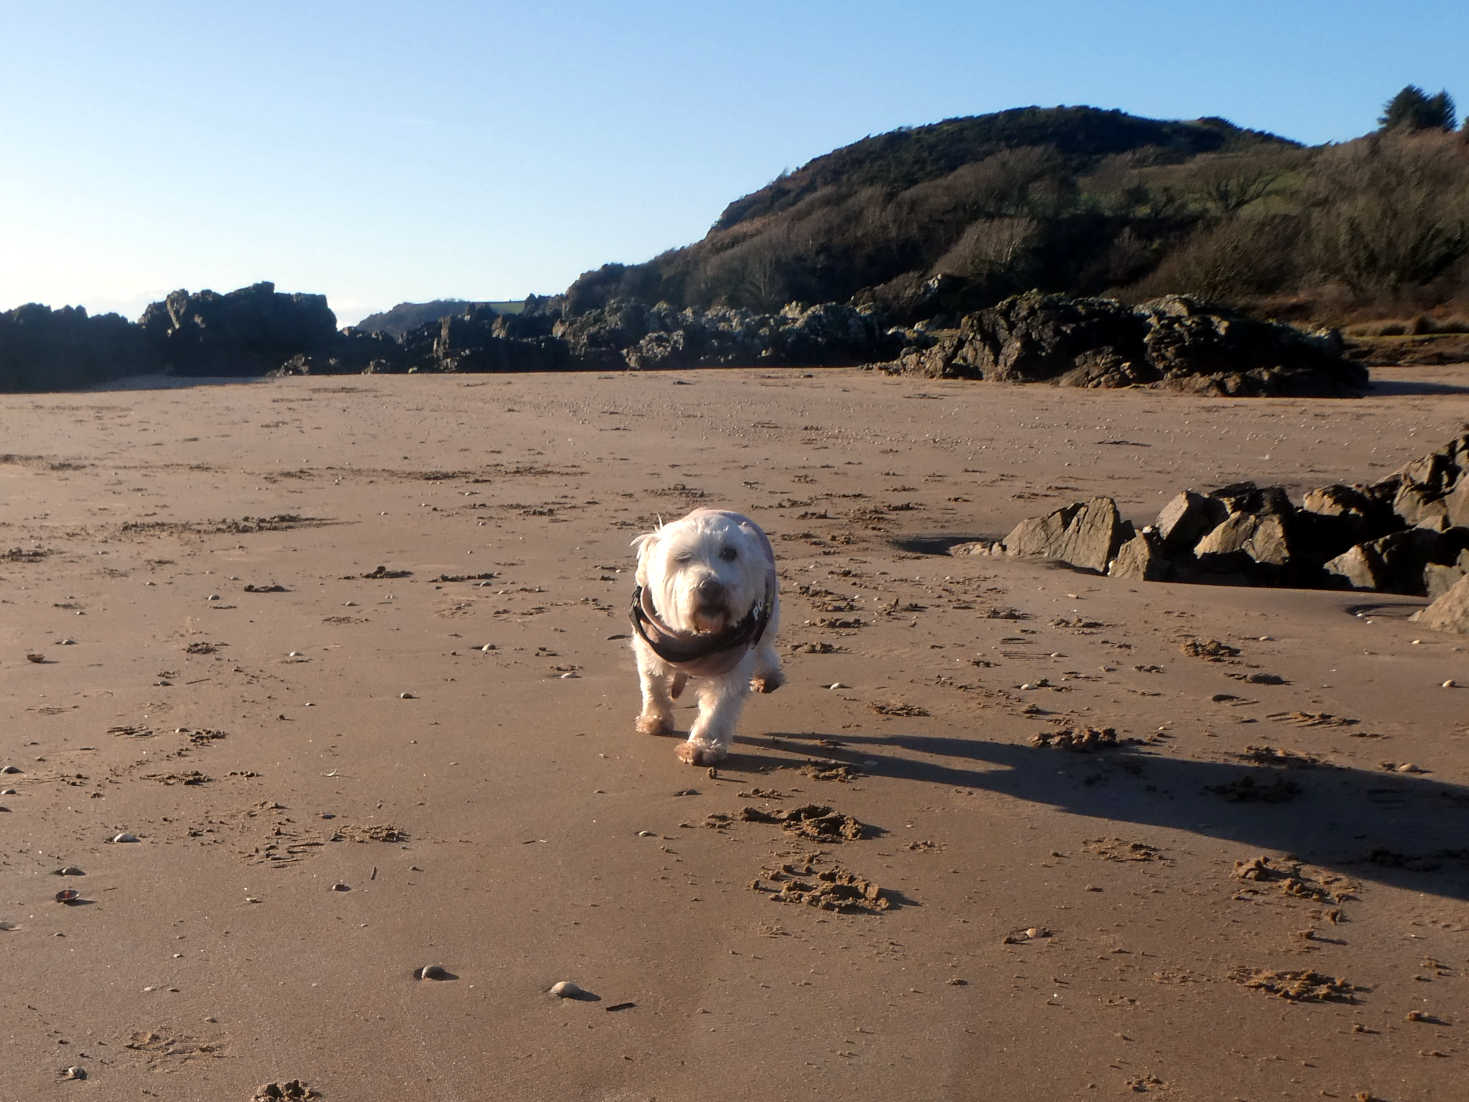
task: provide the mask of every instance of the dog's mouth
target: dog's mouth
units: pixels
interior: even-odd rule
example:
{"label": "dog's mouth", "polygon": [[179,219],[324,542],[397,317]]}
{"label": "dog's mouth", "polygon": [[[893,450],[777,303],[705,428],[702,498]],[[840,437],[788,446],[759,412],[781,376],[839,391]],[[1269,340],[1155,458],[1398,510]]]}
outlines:
{"label": "dog's mouth", "polygon": [[711,634],[725,631],[732,622],[727,606],[720,605],[698,605],[690,618],[696,634]]}

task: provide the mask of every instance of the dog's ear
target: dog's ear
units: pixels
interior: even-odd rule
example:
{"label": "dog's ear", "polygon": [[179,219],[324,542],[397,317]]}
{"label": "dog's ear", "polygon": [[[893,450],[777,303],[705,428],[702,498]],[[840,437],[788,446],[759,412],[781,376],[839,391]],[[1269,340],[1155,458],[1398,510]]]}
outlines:
{"label": "dog's ear", "polygon": [[656,541],[659,533],[655,530],[654,532],[644,533],[634,538],[631,542],[631,546],[637,550],[637,561],[635,577],[635,583],[640,586],[647,586],[647,572],[646,561],[651,548]]}

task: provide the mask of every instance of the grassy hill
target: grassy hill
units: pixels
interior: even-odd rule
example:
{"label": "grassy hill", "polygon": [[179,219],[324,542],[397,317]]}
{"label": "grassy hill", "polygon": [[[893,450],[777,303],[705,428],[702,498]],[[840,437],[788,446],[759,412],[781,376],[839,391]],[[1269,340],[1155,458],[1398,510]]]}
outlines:
{"label": "grassy hill", "polygon": [[1235,303],[1340,317],[1469,302],[1469,145],[1452,132],[1378,133],[1344,144],[1308,148],[1271,134],[1239,128],[1224,120],[1160,121],[1086,107],[1030,108],[892,131],[834,150],[730,203],[702,240],[636,265],[608,264],[577,279],[566,296],[573,314],[620,296],[703,307],[725,304],[770,310],[790,301],[872,301],[903,317],[982,306],[1026,288],[1135,297],[1180,290]]}

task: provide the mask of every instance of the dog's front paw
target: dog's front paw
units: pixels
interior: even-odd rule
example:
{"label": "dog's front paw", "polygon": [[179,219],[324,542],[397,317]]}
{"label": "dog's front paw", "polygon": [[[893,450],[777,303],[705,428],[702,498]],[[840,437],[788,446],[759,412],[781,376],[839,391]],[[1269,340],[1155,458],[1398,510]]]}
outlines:
{"label": "dog's front paw", "polygon": [[766,694],[774,692],[785,684],[785,675],[779,670],[775,670],[758,674],[752,677],[750,681],[751,690],[758,693]]}
{"label": "dog's front paw", "polygon": [[725,758],[727,751],[721,747],[705,743],[700,743],[685,741],[678,746],[676,752],[679,759],[688,764],[698,766],[714,765]]}
{"label": "dog's front paw", "polygon": [[644,735],[663,736],[673,733],[674,728],[671,718],[662,715],[645,713],[638,717],[635,726],[637,732]]}

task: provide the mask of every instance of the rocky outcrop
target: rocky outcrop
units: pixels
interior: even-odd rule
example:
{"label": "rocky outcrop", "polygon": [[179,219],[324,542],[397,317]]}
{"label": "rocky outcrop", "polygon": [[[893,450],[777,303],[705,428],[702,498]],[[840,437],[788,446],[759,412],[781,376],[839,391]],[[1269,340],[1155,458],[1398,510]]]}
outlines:
{"label": "rocky outcrop", "polygon": [[982,379],[1007,382],[1042,382],[1079,387],[1117,387],[1141,385],[1228,396],[1358,396],[1367,390],[1367,369],[1345,358],[1340,338],[1336,334],[1310,335],[1287,325],[1256,320],[1223,307],[1206,305],[1186,296],[1172,295],[1134,307],[1110,299],[1073,297],[1030,291],[965,316],[955,331],[910,330],[901,334],[907,341],[894,362],[882,366],[885,370],[928,377]]}
{"label": "rocky outcrop", "polygon": [[38,304],[27,304],[0,314],[0,391],[56,390],[90,385],[125,376],[154,372],[161,369],[138,328],[117,314],[90,316],[82,307],[65,307],[54,310]]}
{"label": "rocky outcrop", "polygon": [[632,300],[615,299],[606,305],[557,322],[551,333],[567,343],[570,360],[580,366],[599,369],[617,368],[652,369],[742,365],[803,366],[848,365],[870,362],[887,348],[887,337],[874,312],[844,304],[789,305],[777,314],[759,314],[736,308],[718,307],[705,311],[677,310],[663,302],[650,307]]}
{"label": "rocky outcrop", "polygon": [[1133,537],[1132,526],[1121,521],[1115,502],[1111,498],[1100,497],[1061,508],[1044,517],[1022,521],[1002,541],[1008,554],[1025,557],[1037,557],[1060,561],[1084,569],[1104,572],[1124,542]]}
{"label": "rocky outcrop", "polygon": [[336,320],[323,294],[278,293],[271,282],[263,282],[228,293],[175,291],[147,308],[137,324],[165,371],[184,376],[257,376],[277,369],[295,356],[328,357],[337,337]]}
{"label": "rocky outcrop", "polygon": [[[1469,572],[1469,529],[1460,510],[1469,486],[1469,435],[1468,431],[1441,448],[1410,463],[1379,482],[1363,486],[1330,485],[1308,492],[1297,506],[1282,487],[1239,482],[1204,494],[1184,490],[1165,505],[1154,523],[1135,533],[1108,497],[1078,502],[1019,524],[999,545],[1005,554],[1051,559],[1129,579],[1360,589],[1440,598],[1454,589]],[[967,550],[993,552],[991,545],[973,545]]]}
{"label": "rocky outcrop", "polygon": [[1450,633],[1469,634],[1469,574],[1466,574],[1415,617],[1428,628]]}

